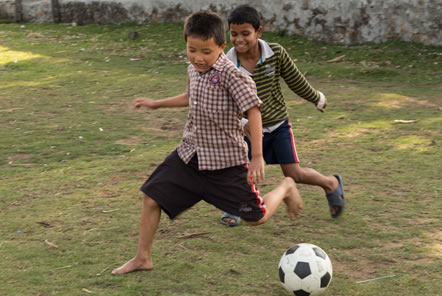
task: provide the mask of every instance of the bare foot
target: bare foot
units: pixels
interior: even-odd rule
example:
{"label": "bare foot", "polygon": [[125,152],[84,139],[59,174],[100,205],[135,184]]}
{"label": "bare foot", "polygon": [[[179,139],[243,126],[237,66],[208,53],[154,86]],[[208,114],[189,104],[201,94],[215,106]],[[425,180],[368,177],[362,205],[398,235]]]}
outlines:
{"label": "bare foot", "polygon": [[236,225],[236,220],[232,218],[224,217],[226,218],[221,219],[228,224],[230,226],[236,226],[235,223]]}
{"label": "bare foot", "polygon": [[330,210],[331,215],[334,216],[336,215],[341,208],[341,206],[333,206]]}
{"label": "bare foot", "polygon": [[113,275],[118,275],[141,270],[151,270],[153,267],[151,260],[147,260],[137,259],[137,257],[135,257],[123,265],[118,268],[114,269],[112,272]]}
{"label": "bare foot", "polygon": [[287,206],[288,216],[289,214],[290,219],[294,220],[300,213],[303,208],[303,204],[302,199],[298,191],[294,182],[292,178],[286,178],[285,180],[284,178],[284,183],[287,187],[287,195],[284,200]]}

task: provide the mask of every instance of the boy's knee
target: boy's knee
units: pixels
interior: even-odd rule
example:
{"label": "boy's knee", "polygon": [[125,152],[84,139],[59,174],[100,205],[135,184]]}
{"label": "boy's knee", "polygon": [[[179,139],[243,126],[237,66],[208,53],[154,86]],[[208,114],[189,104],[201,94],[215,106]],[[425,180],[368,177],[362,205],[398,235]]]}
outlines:
{"label": "boy's knee", "polygon": [[300,164],[293,164],[289,166],[283,168],[284,175],[293,179],[296,183],[300,183],[303,179],[304,177],[304,173],[302,169],[299,165]]}
{"label": "boy's knee", "polygon": [[298,183],[304,179],[304,175],[305,175],[303,170],[298,166],[297,165],[294,171],[292,176],[291,176],[293,180],[297,183]]}
{"label": "boy's knee", "polygon": [[258,226],[266,222],[267,220],[267,218],[265,217],[261,218],[260,220],[256,221],[247,221],[245,222],[252,226]]}
{"label": "boy's knee", "polygon": [[160,207],[158,203],[153,199],[147,195],[145,193],[144,195],[144,205],[145,207],[149,207],[153,208]]}

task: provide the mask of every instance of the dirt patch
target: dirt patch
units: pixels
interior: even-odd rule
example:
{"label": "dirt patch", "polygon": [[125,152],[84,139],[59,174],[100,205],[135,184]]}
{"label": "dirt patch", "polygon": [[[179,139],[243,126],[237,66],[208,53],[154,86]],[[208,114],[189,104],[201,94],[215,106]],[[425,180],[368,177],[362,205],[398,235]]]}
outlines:
{"label": "dirt patch", "polygon": [[98,197],[107,198],[120,196],[120,193],[108,190],[103,190],[105,191],[101,191],[98,193]]}
{"label": "dirt patch", "polygon": [[7,109],[2,109],[1,108],[0,113],[2,112],[6,112],[10,113],[15,111],[18,110],[22,110],[25,108],[9,108]]}
{"label": "dirt patch", "polygon": [[442,258],[442,231],[438,231],[433,235],[437,238],[436,239],[429,247],[430,251],[430,255],[435,258]]}
{"label": "dirt patch", "polygon": [[334,272],[340,275],[340,277],[353,281],[358,281],[365,280],[376,277],[380,273],[390,268],[391,264],[394,264],[394,262],[378,263],[366,258],[361,252],[366,250],[356,249],[358,250],[346,250],[342,251],[348,256],[355,258],[352,262],[344,261],[346,262],[333,262],[333,266]]}
{"label": "dirt patch", "polygon": [[364,189],[364,187],[363,185],[351,184],[345,184],[345,193],[357,193]]}
{"label": "dirt patch", "polygon": [[8,162],[13,162],[25,160],[30,159],[32,156],[28,154],[17,154],[9,156],[8,157]]}
{"label": "dirt patch", "polygon": [[344,137],[351,138],[356,138],[362,135],[371,134],[376,132],[375,130],[371,130],[366,128],[360,128],[356,130],[354,130],[345,134]]}
{"label": "dirt patch", "polygon": [[[134,106],[133,108],[132,102],[124,101],[125,102],[115,103],[108,103],[105,107],[106,111],[110,112],[111,113],[125,113],[125,114],[129,113],[133,114],[135,111]],[[117,90],[113,92],[117,92],[122,90]]]}
{"label": "dirt patch", "polygon": [[[413,221],[414,224],[421,225],[432,225],[430,224],[437,225],[435,224],[440,223],[440,220],[435,218],[414,218]],[[442,235],[440,231],[439,234],[439,238],[442,239]]]}
{"label": "dirt patch", "polygon": [[390,108],[397,109],[408,107],[417,107],[415,106],[424,107],[436,108],[439,106],[426,100],[410,97],[403,97],[395,99],[387,97],[386,99],[376,104],[376,105]]}
{"label": "dirt patch", "polygon": [[118,140],[114,143],[121,145],[134,146],[140,144],[141,142],[140,138],[135,136],[131,136],[131,137],[123,139]]}

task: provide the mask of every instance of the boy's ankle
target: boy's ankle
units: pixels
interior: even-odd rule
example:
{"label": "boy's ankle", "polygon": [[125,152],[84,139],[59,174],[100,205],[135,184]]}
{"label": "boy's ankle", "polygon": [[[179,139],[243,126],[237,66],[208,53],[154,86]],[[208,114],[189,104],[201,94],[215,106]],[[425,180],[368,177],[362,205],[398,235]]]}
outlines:
{"label": "boy's ankle", "polygon": [[339,185],[339,182],[335,176],[329,176],[329,180],[331,181],[326,184],[328,185],[324,187],[324,191],[327,193],[331,193],[334,192]]}

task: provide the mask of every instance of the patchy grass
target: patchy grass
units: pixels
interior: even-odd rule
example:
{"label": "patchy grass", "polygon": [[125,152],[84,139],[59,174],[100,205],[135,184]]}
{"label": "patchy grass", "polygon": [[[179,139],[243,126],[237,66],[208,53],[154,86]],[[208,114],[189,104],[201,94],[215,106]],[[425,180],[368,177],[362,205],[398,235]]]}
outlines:
{"label": "patchy grass", "polygon": [[[320,245],[331,257],[334,269],[333,281],[325,295],[435,295],[441,290],[440,275],[442,254],[440,180],[442,84],[440,78],[441,48],[397,42],[348,46],[333,45],[309,41],[303,38],[266,33],[264,39],[281,43],[288,49],[312,84],[326,94],[330,104],[323,115],[284,87],[302,166],[314,168],[325,174],[340,173],[344,178],[347,206],[344,216],[336,220],[329,218],[325,197],[317,187],[299,185],[305,204],[303,215],[292,223],[282,208],[268,224],[256,228],[245,226],[228,229],[219,224],[220,211],[206,204],[199,204],[172,222],[163,215],[154,247],[155,270],[114,277],[109,272],[135,254],[141,198],[138,188],[150,173],[179,142],[188,110],[135,111],[131,105],[134,98],[143,95],[159,98],[175,95],[185,90],[185,49],[180,25],[108,26],[24,25],[0,24],[0,252],[0,295],[287,295],[279,283],[277,269],[279,258],[286,249],[301,241]],[[272,189],[282,177],[278,166],[268,166],[266,183],[259,187],[264,194]],[[395,277],[359,284],[355,282],[387,275]],[[139,31],[139,38],[133,40],[128,38],[129,31]],[[206,233],[200,236],[185,238],[190,233]]]}

